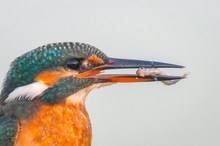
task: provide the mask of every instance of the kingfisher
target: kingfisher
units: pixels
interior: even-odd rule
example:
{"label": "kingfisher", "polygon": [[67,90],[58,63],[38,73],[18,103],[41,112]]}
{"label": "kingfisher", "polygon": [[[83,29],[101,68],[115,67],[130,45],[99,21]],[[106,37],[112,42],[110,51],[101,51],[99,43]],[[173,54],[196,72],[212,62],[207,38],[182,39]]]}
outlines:
{"label": "kingfisher", "polygon": [[92,128],[89,116],[86,109],[85,104],[86,97],[91,90],[116,83],[128,83],[141,82],[162,81],[183,79],[185,77],[179,76],[158,75],[157,77],[151,75],[141,76],[135,74],[108,74],[104,73],[105,70],[118,69],[138,69],[139,67],[146,68],[183,68],[184,66],[173,64],[153,61],[149,61],[130,59],[111,58],[95,47],[88,44],[76,42],[62,42],[45,45],[37,48],[15,59],[12,63],[4,81],[0,97],[0,146],[87,146],[91,146],[92,138]]}

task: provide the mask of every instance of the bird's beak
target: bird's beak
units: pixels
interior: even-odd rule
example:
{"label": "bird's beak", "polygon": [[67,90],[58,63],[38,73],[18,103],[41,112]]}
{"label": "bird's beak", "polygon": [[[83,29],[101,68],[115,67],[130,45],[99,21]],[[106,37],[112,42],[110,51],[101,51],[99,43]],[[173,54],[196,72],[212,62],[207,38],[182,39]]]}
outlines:
{"label": "bird's beak", "polygon": [[97,84],[98,83],[109,82],[123,83],[134,82],[143,82],[158,81],[169,80],[182,79],[185,77],[177,76],[152,76],[148,76],[140,77],[139,75],[135,74],[103,74],[104,69],[105,70],[116,69],[127,69],[143,67],[144,68],[184,68],[184,66],[172,64],[164,63],[163,62],[147,61],[139,60],[125,59],[109,58],[109,60],[107,64],[101,65],[83,73],[78,74],[76,77],[79,78],[91,78],[96,79]]}

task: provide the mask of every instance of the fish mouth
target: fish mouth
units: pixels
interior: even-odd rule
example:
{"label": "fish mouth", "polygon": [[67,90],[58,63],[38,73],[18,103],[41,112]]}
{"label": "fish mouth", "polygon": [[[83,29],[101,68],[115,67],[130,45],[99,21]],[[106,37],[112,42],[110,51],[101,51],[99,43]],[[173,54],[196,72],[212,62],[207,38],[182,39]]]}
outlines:
{"label": "fish mouth", "polygon": [[90,78],[95,79],[95,82],[100,83],[104,83],[108,82],[113,83],[124,83],[143,82],[163,81],[168,80],[178,80],[186,78],[182,76],[158,75],[157,76],[153,75],[139,76],[141,75],[135,74],[104,74],[105,69],[106,70],[125,69],[133,69],[144,68],[148,69],[155,68],[184,68],[184,66],[180,65],[173,64],[160,62],[154,61],[149,61],[139,60],[127,59],[113,58],[109,58],[109,59],[108,63],[101,65],[90,70],[82,73],[80,73],[75,77],[80,78]]}

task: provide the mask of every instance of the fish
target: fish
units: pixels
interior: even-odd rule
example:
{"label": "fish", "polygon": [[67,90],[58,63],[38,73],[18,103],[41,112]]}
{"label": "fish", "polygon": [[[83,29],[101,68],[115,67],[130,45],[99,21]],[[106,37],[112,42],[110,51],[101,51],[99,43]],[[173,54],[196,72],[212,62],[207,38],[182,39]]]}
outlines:
{"label": "fish", "polygon": [[[157,76],[168,76],[168,74],[167,73],[163,71],[158,69],[159,68],[150,68],[146,69],[142,67],[139,67],[137,71],[136,70],[136,74],[140,77],[153,76],[157,82]],[[168,80],[160,81],[165,85],[169,85],[167,86],[175,84],[181,80],[179,79],[175,79],[177,80]],[[184,78],[185,78],[190,74],[189,72],[185,72],[182,76]]]}

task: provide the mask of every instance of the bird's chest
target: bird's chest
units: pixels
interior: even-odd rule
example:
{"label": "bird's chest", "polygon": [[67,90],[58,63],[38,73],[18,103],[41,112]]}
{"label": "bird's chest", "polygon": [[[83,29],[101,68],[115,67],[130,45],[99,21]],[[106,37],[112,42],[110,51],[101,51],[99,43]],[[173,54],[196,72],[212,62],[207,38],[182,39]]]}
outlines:
{"label": "bird's chest", "polygon": [[86,111],[84,107],[82,108],[69,104],[64,103],[60,105],[46,106],[41,107],[40,111],[34,116],[28,120],[22,120],[20,123],[20,129],[17,135],[17,139],[14,146],[64,146],[62,145],[69,146],[90,146],[91,144],[92,131],[91,128],[90,120]]}

